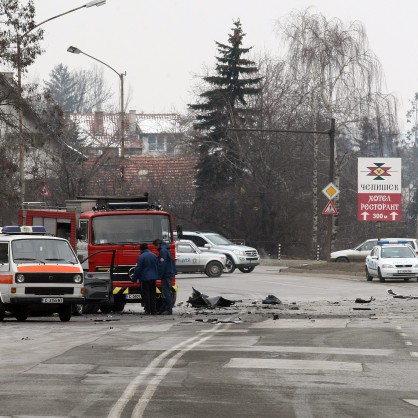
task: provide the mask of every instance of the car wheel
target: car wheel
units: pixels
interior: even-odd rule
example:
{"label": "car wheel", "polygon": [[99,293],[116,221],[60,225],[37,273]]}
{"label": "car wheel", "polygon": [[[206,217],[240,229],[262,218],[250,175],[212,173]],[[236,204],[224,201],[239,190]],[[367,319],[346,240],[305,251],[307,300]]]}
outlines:
{"label": "car wheel", "polygon": [[346,257],[338,257],[335,261],[335,262],[339,262],[348,263],[349,261],[350,260]]}
{"label": "car wheel", "polygon": [[234,272],[236,267],[234,262],[230,256],[226,256],[226,261],[224,271],[226,273],[232,273]]}
{"label": "car wheel", "polygon": [[6,312],[4,304],[0,299],[0,322],[4,320],[5,316],[5,312]]}
{"label": "car wheel", "polygon": [[372,281],[373,278],[369,273],[367,266],[365,268],[365,272],[367,281]]}
{"label": "car wheel", "polygon": [[255,266],[252,266],[248,267],[240,267],[239,270],[244,273],[248,273],[252,272],[255,268]]}
{"label": "car wheel", "polygon": [[385,278],[383,276],[382,278],[381,272],[379,267],[378,270],[378,277],[380,282],[385,282]]}
{"label": "car wheel", "polygon": [[220,277],[223,271],[223,267],[221,263],[216,261],[211,261],[211,263],[210,261],[206,267],[205,272],[205,274],[209,277]]}
{"label": "car wheel", "polygon": [[20,321],[24,321],[28,318],[29,314],[28,316],[29,313],[27,308],[21,308],[16,311],[14,315],[17,320]]}
{"label": "car wheel", "polygon": [[72,305],[69,304],[67,305],[60,306],[59,311],[58,310],[59,317],[62,322],[66,322],[70,321],[72,313]]}

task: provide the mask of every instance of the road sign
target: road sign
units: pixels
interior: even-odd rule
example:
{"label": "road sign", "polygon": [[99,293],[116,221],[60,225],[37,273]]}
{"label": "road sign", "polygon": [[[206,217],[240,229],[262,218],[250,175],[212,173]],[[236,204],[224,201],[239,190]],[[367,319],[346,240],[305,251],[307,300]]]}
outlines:
{"label": "road sign", "polygon": [[359,221],[401,221],[402,210],[401,179],[401,158],[358,158],[358,210],[357,217]]}
{"label": "road sign", "polygon": [[336,197],[339,193],[339,191],[337,187],[331,182],[322,190],[322,192],[327,198],[331,200]]}
{"label": "road sign", "polygon": [[330,200],[325,207],[322,212],[322,214],[327,215],[338,215],[338,212],[335,206],[331,200]]}
{"label": "road sign", "polygon": [[46,182],[45,184],[44,182],[42,186],[39,194],[44,197],[50,197],[51,195],[50,190],[49,192],[49,187],[48,189]]}

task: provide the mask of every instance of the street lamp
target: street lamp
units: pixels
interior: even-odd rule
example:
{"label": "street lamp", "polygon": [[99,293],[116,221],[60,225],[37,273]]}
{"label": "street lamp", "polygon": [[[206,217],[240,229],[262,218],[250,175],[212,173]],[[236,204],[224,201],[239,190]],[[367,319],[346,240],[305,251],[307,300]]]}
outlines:
{"label": "street lamp", "polygon": [[[21,35],[18,34],[16,39],[17,49],[17,68],[18,90],[19,97],[22,102],[22,79],[21,56],[21,42],[27,35],[37,28],[45,23],[78,10],[95,6],[101,6],[105,4],[107,0],[94,0],[82,5],[47,19],[37,24]],[[23,138],[23,114],[22,103],[19,104],[19,122],[19,167],[20,183],[21,205],[23,205],[25,194],[25,180],[24,176],[25,154],[25,144]]]}
{"label": "street lamp", "polygon": [[120,171],[122,182],[124,181],[124,136],[125,132],[124,125],[124,76],[126,76],[126,70],[124,73],[120,73],[108,64],[82,51],[78,48],[73,46],[69,46],[67,50],[68,52],[76,54],[81,54],[85,55],[94,60],[99,62],[107,67],[117,74],[120,80],[120,132],[121,130],[120,137],[121,149],[120,153],[121,161],[122,163],[120,167]]}

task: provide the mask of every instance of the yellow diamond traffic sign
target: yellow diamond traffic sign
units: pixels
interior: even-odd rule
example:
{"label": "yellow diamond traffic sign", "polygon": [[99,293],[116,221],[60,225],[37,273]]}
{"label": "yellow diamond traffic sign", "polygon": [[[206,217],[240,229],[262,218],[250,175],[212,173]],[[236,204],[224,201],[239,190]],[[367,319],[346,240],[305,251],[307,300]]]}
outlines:
{"label": "yellow diamond traffic sign", "polygon": [[331,200],[336,197],[339,193],[339,191],[337,187],[331,182],[322,190],[322,192],[327,198]]}

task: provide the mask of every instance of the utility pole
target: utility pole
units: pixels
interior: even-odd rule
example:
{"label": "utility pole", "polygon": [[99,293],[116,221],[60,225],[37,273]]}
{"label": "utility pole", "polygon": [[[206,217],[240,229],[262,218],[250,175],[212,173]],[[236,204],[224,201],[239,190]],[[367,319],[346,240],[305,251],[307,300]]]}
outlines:
{"label": "utility pole", "polygon": [[[330,122],[330,129],[326,131],[304,130],[290,130],[272,129],[250,128],[225,128],[229,131],[237,131],[256,132],[279,133],[289,133],[302,134],[306,133],[313,134],[328,135],[329,139],[329,145],[330,149],[329,154],[329,180],[332,184],[334,180],[334,170],[335,148],[335,119],[331,117]],[[328,222],[327,245],[327,261],[330,261],[331,246],[332,242],[332,238],[333,216],[329,216]]]}

